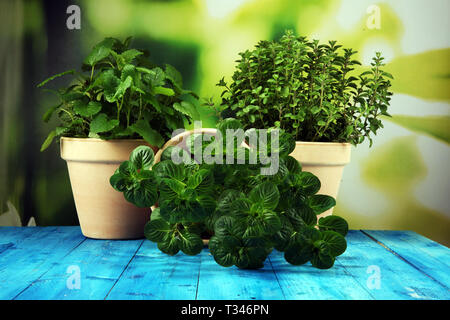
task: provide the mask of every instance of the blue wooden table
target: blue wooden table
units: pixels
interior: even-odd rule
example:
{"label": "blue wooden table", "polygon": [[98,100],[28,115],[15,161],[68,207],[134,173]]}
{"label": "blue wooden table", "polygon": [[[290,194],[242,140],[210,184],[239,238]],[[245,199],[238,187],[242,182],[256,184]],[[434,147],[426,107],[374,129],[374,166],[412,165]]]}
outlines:
{"label": "blue wooden table", "polygon": [[0,299],[195,299],[199,300],[258,299],[280,300],[285,299],[450,299],[450,252],[448,248],[410,231],[350,231],[347,237],[348,250],[336,260],[334,268],[327,270],[318,270],[309,265],[293,266],[284,261],[282,254],[274,251],[266,262],[264,268],[259,270],[240,270],[235,267],[223,268],[216,264],[206,248],[198,256],[187,256],[181,253],[171,257],[160,252],[154,243],[146,240],[113,241],[87,239],[82,235],[79,227],[0,227]]}

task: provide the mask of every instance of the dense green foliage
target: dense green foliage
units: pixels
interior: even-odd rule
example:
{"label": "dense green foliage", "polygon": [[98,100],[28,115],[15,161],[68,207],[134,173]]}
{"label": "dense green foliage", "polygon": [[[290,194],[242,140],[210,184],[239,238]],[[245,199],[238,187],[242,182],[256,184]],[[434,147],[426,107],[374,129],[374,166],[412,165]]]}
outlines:
{"label": "dense green foliage", "polygon": [[[270,151],[279,155],[279,171],[273,175],[261,175],[260,170],[263,165],[259,164],[213,164],[197,163],[195,156],[177,147],[166,149],[162,155],[162,161],[152,166],[154,158],[152,150],[147,147],[139,147],[132,153],[129,161],[124,162],[111,178],[111,185],[117,190],[123,192],[126,199],[139,206],[150,206],[157,202],[159,207],[152,212],[151,221],[145,226],[145,234],[148,239],[158,243],[158,248],[171,256],[181,251],[189,255],[196,255],[203,249],[202,237],[210,235],[209,248],[217,264],[227,267],[234,265],[240,268],[260,268],[273,248],[283,252],[287,261],[297,266],[310,261],[316,268],[329,268],[333,266],[336,257],[346,250],[345,236],[348,230],[347,221],[334,215],[318,220],[317,215],[335,206],[335,200],[329,196],[316,194],[320,188],[320,180],[311,173],[302,171],[300,163],[289,155],[296,144],[290,135],[281,134],[279,149]],[[259,151],[242,147],[239,139],[232,150],[235,155],[242,155],[247,161],[253,151],[259,160],[262,156]],[[228,129],[242,127],[236,119],[226,119],[218,124],[218,131],[224,132]],[[214,144],[226,158],[225,138],[221,146],[217,139],[206,142],[203,150]],[[187,158],[188,163],[175,164],[171,159],[174,153]]]}
{"label": "dense green foliage", "polygon": [[224,87],[222,107],[226,116],[234,116],[242,122],[245,128],[264,128],[277,127],[288,131],[299,141],[350,142],[355,145],[363,142],[367,138],[372,145],[371,134],[376,134],[377,130],[383,126],[380,120],[380,115],[390,116],[387,111],[392,93],[390,91],[392,75],[382,70],[384,59],[378,51],[371,64],[370,69],[358,74],[355,69],[361,63],[353,58],[355,50],[343,48],[334,41],[320,45],[318,40],[311,41],[304,37],[295,37],[292,32],[288,31],[279,41],[260,41],[254,50],[241,53],[232,81],[229,85],[222,79],[217,85]]}
{"label": "dense green foliage", "polygon": [[123,42],[113,38],[106,38],[95,46],[90,54],[84,60],[81,73],[74,70],[67,71],[53,76],[42,82],[39,87],[56,78],[69,74],[73,75],[75,79],[74,83],[58,90],[50,90],[58,95],[60,102],[56,105],[48,109],[43,118],[46,123],[56,113],[60,123],[49,135],[42,146],[41,150],[46,149],[55,137],[65,136],[72,137],[112,139],[143,138],[150,144],[159,147],[170,137],[173,130],[184,127],[184,123],[198,117],[198,113],[194,105],[191,101],[198,98],[194,93],[183,89],[182,76],[173,66],[166,65],[164,70],[148,61],[148,52],[129,48],[130,37]]}

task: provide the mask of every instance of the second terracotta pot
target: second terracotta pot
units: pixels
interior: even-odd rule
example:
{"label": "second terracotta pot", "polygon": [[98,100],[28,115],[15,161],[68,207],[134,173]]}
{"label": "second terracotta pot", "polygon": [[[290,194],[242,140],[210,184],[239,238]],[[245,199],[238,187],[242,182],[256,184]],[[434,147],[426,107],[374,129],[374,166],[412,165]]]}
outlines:
{"label": "second terracotta pot", "polygon": [[[342,177],[344,166],[350,162],[351,144],[347,143],[309,142],[305,142],[297,141],[295,150],[290,154],[301,163],[303,171],[311,172],[319,178],[321,182],[321,187],[318,193],[329,195],[337,199],[338,192]],[[321,214],[318,218],[330,215],[332,214],[333,208]]]}
{"label": "second terracotta pot", "polygon": [[[144,237],[144,227],[150,216],[151,210],[147,208],[138,208],[125,200],[123,194],[113,189],[109,180],[121,163],[129,159],[130,154],[138,145],[147,145],[144,140],[107,140],[84,138],[63,138],[61,140],[61,156],[67,163],[76,208],[82,232],[86,237],[98,239],[135,239]],[[151,147],[156,153],[157,147]]]}

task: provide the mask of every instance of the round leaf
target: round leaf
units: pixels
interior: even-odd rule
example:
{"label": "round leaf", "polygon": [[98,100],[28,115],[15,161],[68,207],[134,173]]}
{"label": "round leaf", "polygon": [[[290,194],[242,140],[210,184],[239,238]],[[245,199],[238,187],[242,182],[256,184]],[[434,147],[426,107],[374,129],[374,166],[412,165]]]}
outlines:
{"label": "round leaf", "polygon": [[162,242],[158,242],[158,247],[162,252],[167,254],[170,255],[174,255],[178,253],[180,249],[180,239],[176,236],[169,235],[169,236],[165,238]]}
{"label": "round leaf", "polygon": [[251,191],[249,195],[249,199],[254,203],[260,204],[266,209],[275,209],[278,204],[280,196],[279,192],[276,186],[269,182],[265,182],[257,186]]}
{"label": "round leaf", "polygon": [[78,100],[74,105],[74,112],[78,114],[85,117],[90,117],[97,114],[102,108],[102,107],[101,103],[97,102],[91,101],[87,104],[85,104],[82,100]]}
{"label": "round leaf", "polygon": [[91,122],[90,125],[90,133],[94,134],[97,133],[101,133],[110,131],[116,127],[119,123],[120,122],[116,119],[108,119],[107,115],[103,113],[98,113]]}
{"label": "round leaf", "polygon": [[146,170],[150,169],[153,164],[154,160],[154,153],[152,149],[150,147],[146,146],[139,146],[133,150],[130,156],[130,160],[132,164],[133,163],[136,168],[142,170]]}
{"label": "round leaf", "polygon": [[334,198],[330,196],[326,195],[314,195],[309,198],[309,204],[311,208],[316,214],[320,214],[333,207],[337,204]]}
{"label": "round leaf", "polygon": [[300,265],[304,264],[312,259],[313,255],[313,250],[312,246],[306,245],[295,244],[288,247],[285,252],[284,256],[286,261],[291,264],[296,265]]}
{"label": "round leaf", "polygon": [[156,176],[160,178],[169,178],[174,179],[180,181],[184,181],[186,177],[185,174],[185,166],[182,164],[176,164],[169,160],[164,161],[160,162],[153,167],[153,171],[154,171]]}
{"label": "round leaf", "polygon": [[338,256],[345,252],[347,245],[345,238],[340,234],[336,232],[332,231],[326,231],[322,232],[322,239],[326,244],[329,250],[330,255],[334,257]]}
{"label": "round leaf", "polygon": [[299,174],[302,170],[300,162],[298,161],[294,158],[290,156],[286,156],[288,157],[282,158],[289,172],[290,173],[295,174]]}
{"label": "round leaf", "polygon": [[323,231],[325,231],[329,230],[334,231],[344,236],[346,236],[348,232],[349,227],[347,221],[344,219],[338,216],[331,215],[331,216],[324,217],[319,219],[319,229]]}
{"label": "round leaf", "polygon": [[334,264],[335,258],[331,256],[326,254],[317,253],[312,257],[311,262],[312,266],[313,266],[320,269],[327,269],[331,268]]}
{"label": "round leaf", "polygon": [[163,241],[168,234],[173,231],[173,230],[169,223],[162,219],[156,219],[149,221],[145,226],[144,233],[146,238],[151,241],[155,242],[159,242]]}
{"label": "round leaf", "polygon": [[203,243],[201,238],[199,235],[187,232],[181,232],[180,240],[181,238],[180,248],[185,254],[190,255],[195,255],[201,252],[201,251],[203,247]]}
{"label": "round leaf", "polygon": [[298,184],[302,189],[303,193],[306,195],[312,195],[316,194],[319,190],[321,186],[320,180],[313,174],[309,172],[301,172],[299,175],[299,180]]}

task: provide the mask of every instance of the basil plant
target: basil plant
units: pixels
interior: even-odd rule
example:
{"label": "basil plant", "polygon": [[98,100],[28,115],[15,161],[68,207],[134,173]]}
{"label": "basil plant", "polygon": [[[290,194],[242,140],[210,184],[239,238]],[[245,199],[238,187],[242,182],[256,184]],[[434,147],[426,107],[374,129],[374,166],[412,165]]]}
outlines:
{"label": "basil plant", "polygon": [[[281,132],[279,147],[269,151],[279,156],[279,171],[271,175],[261,175],[262,164],[236,164],[200,163],[193,153],[177,147],[168,148],[163,152],[161,162],[154,164],[153,150],[142,145],[133,151],[129,161],[122,163],[110,180],[113,187],[124,194],[127,200],[139,207],[159,206],[151,213],[151,219],[145,227],[145,238],[157,243],[159,250],[173,256],[180,251],[191,256],[200,253],[203,247],[202,239],[209,238],[209,249],[216,262],[221,266],[254,269],[263,267],[264,262],[273,249],[283,252],[287,262],[297,266],[310,262],[315,268],[326,269],[332,267],[336,258],[346,250],[346,236],[349,224],[342,218],[334,215],[318,219],[317,215],[335,206],[335,199],[329,196],[317,194],[321,185],[319,179],[311,173],[302,171],[300,163],[289,155],[295,146],[292,136]],[[218,124],[218,130],[224,133],[227,129],[241,127],[239,120],[226,119]],[[244,155],[247,161],[253,149],[242,147],[239,140],[231,152]],[[173,154],[181,155],[186,161],[178,165],[171,160]],[[203,149],[214,144],[222,146],[220,141],[212,139],[204,144]],[[221,153],[225,157],[228,150],[223,149]]]}

